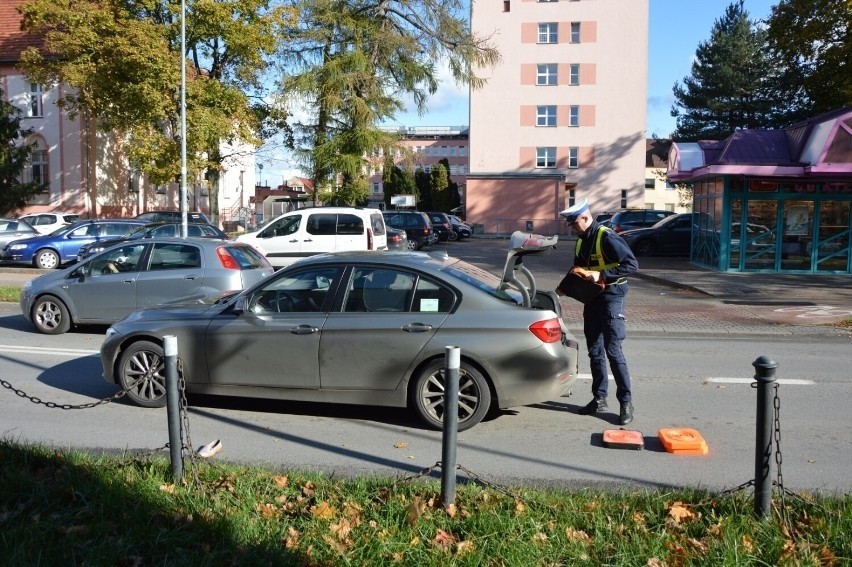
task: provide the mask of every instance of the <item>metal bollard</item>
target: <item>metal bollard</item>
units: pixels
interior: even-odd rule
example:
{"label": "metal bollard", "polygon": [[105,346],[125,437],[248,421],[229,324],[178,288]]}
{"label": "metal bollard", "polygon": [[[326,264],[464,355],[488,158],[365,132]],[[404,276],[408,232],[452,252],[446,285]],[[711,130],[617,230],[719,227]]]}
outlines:
{"label": "metal bollard", "polygon": [[174,482],[183,478],[182,443],[181,424],[179,406],[180,401],[178,383],[177,356],[178,352],[177,345],[177,340],[175,336],[169,335],[164,337],[165,372],[167,404],[167,413],[170,455]]}
{"label": "metal bollard", "polygon": [[757,516],[763,518],[769,515],[771,506],[773,455],[772,447],[773,443],[772,430],[774,410],[772,397],[770,391],[775,380],[775,372],[779,364],[767,356],[761,356],[753,362],[756,373],[754,377],[757,382],[756,435],[755,462],[755,482],[754,511]]}
{"label": "metal bollard", "polygon": [[456,474],[459,384],[460,354],[460,348],[448,346],[445,351],[444,417],[443,422],[442,451],[442,482],[441,499],[444,507],[454,503],[456,488]]}

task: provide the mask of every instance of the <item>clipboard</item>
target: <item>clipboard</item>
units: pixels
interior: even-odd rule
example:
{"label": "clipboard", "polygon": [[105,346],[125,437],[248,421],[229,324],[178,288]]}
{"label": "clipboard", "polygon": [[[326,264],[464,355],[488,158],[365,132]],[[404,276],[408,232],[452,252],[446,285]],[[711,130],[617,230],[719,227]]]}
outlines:
{"label": "clipboard", "polygon": [[574,272],[569,272],[562,280],[556,288],[561,291],[567,296],[586,304],[596,298],[605,289],[605,284],[601,282],[596,282],[589,278],[584,277]]}

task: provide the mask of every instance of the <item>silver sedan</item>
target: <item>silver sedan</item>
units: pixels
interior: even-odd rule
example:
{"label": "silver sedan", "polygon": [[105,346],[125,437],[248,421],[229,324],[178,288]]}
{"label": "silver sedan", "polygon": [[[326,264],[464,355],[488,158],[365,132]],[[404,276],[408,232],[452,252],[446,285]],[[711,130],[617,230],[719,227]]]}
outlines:
{"label": "silver sedan", "polygon": [[490,410],[542,402],[568,393],[578,373],[578,346],[561,319],[561,308],[554,293],[520,289],[510,263],[502,278],[455,258],[417,252],[345,252],[307,257],[232,298],[212,305],[166,306],[138,311],[110,327],[100,351],[105,379],[127,390],[129,399],[145,408],[165,405],[163,336],[176,335],[187,391],[206,394],[403,407],[408,406],[431,428],[442,427],[444,407],[444,358],[447,345],[460,348],[459,429],[464,430],[481,421]]}

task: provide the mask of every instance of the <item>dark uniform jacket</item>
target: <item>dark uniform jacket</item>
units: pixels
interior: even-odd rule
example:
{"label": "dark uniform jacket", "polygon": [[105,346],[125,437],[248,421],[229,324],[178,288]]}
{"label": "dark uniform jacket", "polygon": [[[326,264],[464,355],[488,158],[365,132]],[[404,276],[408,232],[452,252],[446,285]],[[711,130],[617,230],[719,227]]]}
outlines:
{"label": "dark uniform jacket", "polygon": [[[627,288],[619,289],[625,282],[624,278],[634,273],[639,267],[638,262],[628,245],[617,233],[610,229],[605,231],[602,238],[601,249],[605,264],[617,263],[617,266],[601,271],[601,278],[607,284],[603,294],[614,294],[623,295]],[[598,231],[603,229],[600,223],[593,221],[587,230],[578,236],[580,243],[580,248],[573,265],[591,270],[598,270],[597,262],[592,263],[591,259],[594,249]]]}

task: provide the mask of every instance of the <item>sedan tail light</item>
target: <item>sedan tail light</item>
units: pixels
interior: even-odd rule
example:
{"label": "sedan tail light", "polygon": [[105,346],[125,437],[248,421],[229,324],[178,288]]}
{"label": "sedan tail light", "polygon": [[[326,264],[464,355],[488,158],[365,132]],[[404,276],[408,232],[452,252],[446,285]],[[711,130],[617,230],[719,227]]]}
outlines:
{"label": "sedan tail light", "polygon": [[529,330],[541,341],[547,343],[553,343],[560,342],[562,338],[562,328],[558,319],[554,318],[536,322],[529,326]]}
{"label": "sedan tail light", "polygon": [[368,241],[367,246],[367,250],[374,250],[374,245],[373,234],[372,229],[368,228],[367,231],[367,235]]}

